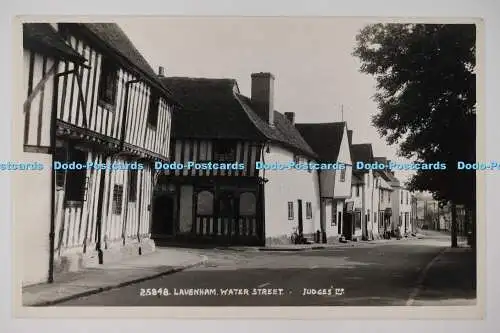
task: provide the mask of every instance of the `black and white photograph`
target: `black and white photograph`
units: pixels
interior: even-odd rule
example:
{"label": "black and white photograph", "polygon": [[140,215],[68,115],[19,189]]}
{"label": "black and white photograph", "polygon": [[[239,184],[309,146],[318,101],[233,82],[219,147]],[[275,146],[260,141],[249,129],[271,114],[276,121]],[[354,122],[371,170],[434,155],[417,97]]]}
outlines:
{"label": "black and white photograph", "polygon": [[13,223],[16,229],[16,280],[20,282],[21,307],[65,309],[127,307],[255,307],[460,308],[472,313],[478,308],[482,229],[479,174],[500,169],[500,163],[480,157],[477,136],[480,127],[477,94],[479,20],[400,20],[338,17],[154,17],[118,17],[114,20],[25,20],[20,24],[19,79],[15,84],[21,98],[14,113],[12,161],[1,166],[13,172]]}

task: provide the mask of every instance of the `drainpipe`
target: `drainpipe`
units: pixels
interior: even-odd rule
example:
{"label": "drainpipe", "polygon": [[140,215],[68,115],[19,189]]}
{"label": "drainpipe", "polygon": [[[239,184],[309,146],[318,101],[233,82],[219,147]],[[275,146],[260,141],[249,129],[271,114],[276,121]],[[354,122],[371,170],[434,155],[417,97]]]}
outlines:
{"label": "drainpipe", "polygon": [[[105,170],[101,170],[101,174],[100,181],[98,202],[97,213],[98,211],[96,224],[97,234],[96,250],[98,253],[98,258],[99,264],[103,264],[102,237],[102,214],[103,216],[102,208],[103,204],[105,176],[106,174]],[[119,152],[123,151],[124,147],[125,139],[125,131],[126,127],[127,119],[129,88],[131,84],[136,83],[142,80],[130,80],[125,83],[125,97],[121,130],[121,137],[118,152],[108,152],[103,155],[103,162],[106,163],[106,160],[110,157],[112,158],[118,156]]]}
{"label": "drainpipe", "polygon": [[[51,211],[49,238],[49,260],[48,283],[53,283],[54,278],[55,236],[55,190],[56,186],[55,181],[56,175],[53,166],[51,166],[51,185],[50,189],[51,191],[50,195]],[[51,112],[50,133],[50,142],[52,161],[53,162],[54,155],[56,146],[56,123],[57,115],[58,85],[58,76],[56,75],[54,79],[54,85],[53,104]]]}
{"label": "drainpipe", "polygon": [[[260,219],[261,219],[260,223],[262,230],[260,231],[260,235],[262,239],[260,243],[264,246],[266,245],[265,218],[265,183],[269,182],[265,177],[265,167],[262,170],[262,177],[258,177],[258,184],[259,196],[261,207]],[[270,141],[267,141],[259,147],[262,161],[265,165],[265,152],[269,152],[270,146],[269,148]]]}
{"label": "drainpipe", "polygon": [[373,216],[372,220],[371,218],[371,223],[372,227],[371,232],[372,240],[374,237],[374,220],[376,215],[374,212],[373,202],[374,198],[375,185],[376,185],[374,173],[372,171],[372,184],[371,203],[371,210],[370,214],[374,215]]}

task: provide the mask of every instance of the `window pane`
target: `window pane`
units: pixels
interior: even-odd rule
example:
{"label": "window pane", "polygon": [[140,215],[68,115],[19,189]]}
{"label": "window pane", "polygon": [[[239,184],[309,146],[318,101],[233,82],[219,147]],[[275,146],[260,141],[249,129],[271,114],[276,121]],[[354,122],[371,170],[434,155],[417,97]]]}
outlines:
{"label": "window pane", "polygon": [[234,162],[236,159],[235,154],[236,156],[236,145],[233,141],[229,141],[220,140],[215,142],[213,149],[214,149],[213,154],[213,158],[215,161],[224,162]]}
{"label": "window pane", "polygon": [[256,209],[256,199],[254,194],[250,192],[247,192],[240,195],[240,201],[239,212],[241,216],[248,216],[255,215]]}
{"label": "window pane", "polygon": [[207,191],[203,191],[197,194],[197,215],[212,215],[213,213],[213,195],[211,192]]}
{"label": "window pane", "polygon": [[123,193],[123,185],[114,185],[113,198],[113,214],[120,215],[121,215],[122,211]]}
{"label": "window pane", "polygon": [[[86,174],[86,169],[80,170],[70,170],[66,171],[66,191],[65,195],[67,201],[83,201],[85,196]],[[78,164],[85,164],[86,162],[87,153],[80,150],[74,149],[70,149],[69,156],[69,160]]]}
{"label": "window pane", "polygon": [[129,202],[135,202],[137,197],[137,171],[135,170],[130,170],[129,175],[129,199],[128,197]]}

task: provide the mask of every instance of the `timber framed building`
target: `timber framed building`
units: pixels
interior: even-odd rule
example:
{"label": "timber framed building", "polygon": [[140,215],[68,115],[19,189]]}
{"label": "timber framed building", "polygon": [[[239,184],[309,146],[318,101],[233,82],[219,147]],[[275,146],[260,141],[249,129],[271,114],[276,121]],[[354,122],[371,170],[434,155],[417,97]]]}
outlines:
{"label": "timber framed building", "polygon": [[[24,35],[24,84],[27,98],[25,99],[23,156],[43,156],[49,166],[53,162],[94,165],[86,168],[38,173],[38,183],[33,187],[37,195],[51,198],[39,212],[44,222],[38,227],[49,232],[37,232],[26,236],[26,241],[37,246],[26,247],[25,260],[34,260],[32,256],[43,258],[33,272],[26,272],[26,283],[52,280],[54,273],[78,269],[83,264],[102,263],[106,260],[113,260],[127,251],[140,254],[155,247],[150,238],[151,204],[156,175],[153,165],[155,161],[168,161],[170,146],[171,118],[173,110],[178,106],[167,89],[162,85],[158,77],[117,24],[99,23],[64,23],[60,24],[28,23],[23,25]],[[24,225],[35,224],[35,215],[22,216]]]}

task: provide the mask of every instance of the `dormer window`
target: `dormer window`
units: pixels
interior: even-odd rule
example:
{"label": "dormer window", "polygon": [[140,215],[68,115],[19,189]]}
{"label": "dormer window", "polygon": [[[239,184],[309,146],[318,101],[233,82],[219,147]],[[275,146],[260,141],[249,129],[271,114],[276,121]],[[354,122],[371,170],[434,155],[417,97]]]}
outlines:
{"label": "dormer window", "polygon": [[115,106],[117,88],[118,78],[118,70],[115,64],[108,59],[103,57],[101,63],[101,70],[99,82],[99,86],[98,95],[99,103],[111,109]]}
{"label": "dormer window", "polygon": [[213,160],[219,162],[235,162],[236,160],[236,145],[234,142],[230,141],[223,140],[219,140],[214,142],[213,153]]}

